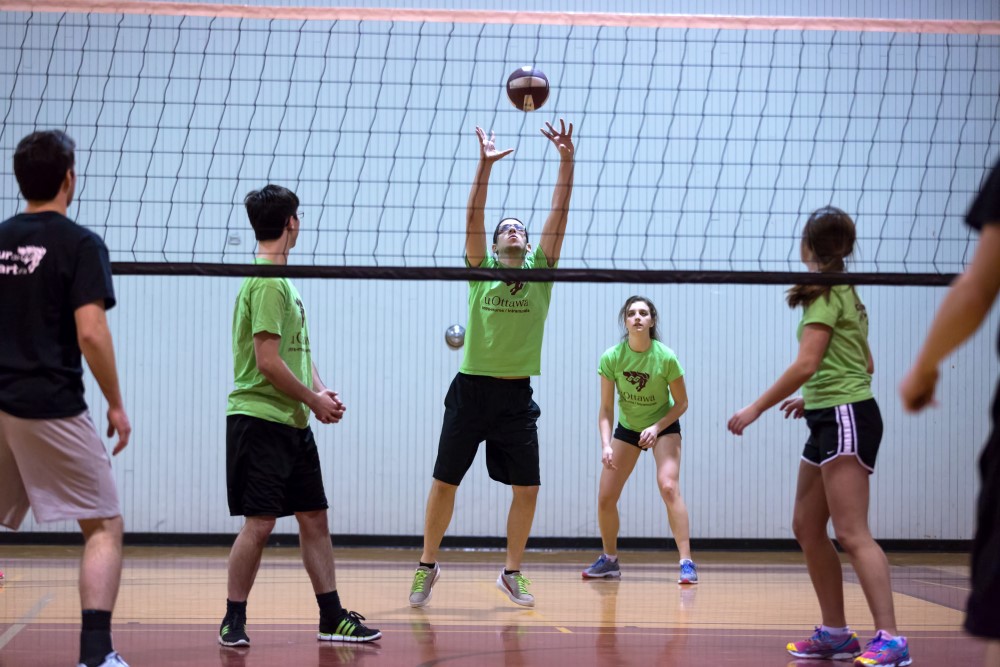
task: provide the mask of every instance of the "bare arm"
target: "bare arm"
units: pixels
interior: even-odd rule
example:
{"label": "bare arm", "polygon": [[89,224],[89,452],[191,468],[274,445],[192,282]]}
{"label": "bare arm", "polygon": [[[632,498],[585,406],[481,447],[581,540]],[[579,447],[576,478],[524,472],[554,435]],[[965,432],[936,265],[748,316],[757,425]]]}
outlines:
{"label": "bare arm", "polygon": [[[256,365],[261,374],[277,389],[288,396],[306,405],[322,423],[337,423],[344,412],[330,396],[321,391],[314,391],[301,382],[291,371],[280,356],[280,336],[266,332],[254,334],[254,346]],[[313,382],[319,377],[313,365]]]}
{"label": "bare arm", "polygon": [[495,146],[495,135],[491,133],[488,137],[484,130],[477,126],[476,130],[480,146],[480,157],[471,189],[467,206],[466,233],[466,258],[471,266],[476,267],[481,265],[486,256],[486,235],[484,215],[487,197],[489,180],[493,163],[511,153],[513,149],[498,151]]}
{"label": "bare arm", "polygon": [[742,409],[732,416],[728,423],[729,430],[737,435],[741,435],[744,429],[752,423],[764,412],[799,389],[817,370],[824,355],[832,334],[832,328],[821,324],[807,324],[803,331],[796,360],[787,368],[774,384],[752,403]]}
{"label": "bare arm", "polygon": [[645,429],[640,433],[639,444],[641,448],[646,449],[654,446],[661,431],[677,421],[688,408],[688,400],[683,375],[675,380],[669,385],[674,404],[664,417]]}
{"label": "bare arm", "polygon": [[112,337],[108,326],[103,299],[79,307],[74,312],[78,344],[108,404],[108,426],[107,435],[111,438],[117,431],[118,441],[112,451],[115,456],[128,445],[131,432],[131,426],[123,405],[116,365]]}
{"label": "bare arm", "polygon": [[937,368],[941,361],[976,331],[989,311],[1000,289],[1000,224],[989,224],[984,227],[971,264],[954,282],[941,305],[932,323],[926,339],[911,369],[904,378],[899,389],[904,407],[911,411],[920,410],[932,402],[938,375]]}
{"label": "bare arm", "polygon": [[556,264],[560,255],[568,219],[568,215],[574,180],[575,150],[572,136],[574,124],[570,123],[567,131],[564,121],[560,119],[560,130],[556,131],[551,124],[546,123],[547,129],[541,129],[542,134],[548,138],[558,150],[560,157],[560,165],[556,185],[553,192],[551,211],[544,225],[540,239],[540,245],[550,267]]}
{"label": "bare arm", "polygon": [[613,436],[614,403],[615,385],[612,381],[601,375],[601,400],[598,423],[602,447],[602,460],[605,466],[613,469],[617,468],[612,461],[611,441]]}

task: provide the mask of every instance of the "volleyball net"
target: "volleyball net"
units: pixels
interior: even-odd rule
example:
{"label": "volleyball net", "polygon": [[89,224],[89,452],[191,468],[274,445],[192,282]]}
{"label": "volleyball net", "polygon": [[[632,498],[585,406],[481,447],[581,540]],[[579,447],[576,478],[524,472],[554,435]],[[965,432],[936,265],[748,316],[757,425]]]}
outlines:
{"label": "volleyball net", "polygon": [[[560,269],[573,280],[610,279],[618,269],[631,281],[662,281],[669,274],[751,283],[761,273],[780,283],[799,270],[797,239],[809,211],[831,203],[849,212],[859,225],[859,253],[852,271],[896,275],[902,282],[938,282],[965,267],[973,243],[961,219],[995,154],[1000,134],[1000,23],[759,18],[259,7],[170,3],[65,3],[5,2],[0,39],[0,145],[8,155],[21,137],[37,128],[65,128],[77,141],[78,196],[70,215],[104,236],[120,273],[233,273],[252,259],[255,242],[242,207],[244,193],[273,181],[296,191],[303,205],[303,235],[292,259],[300,275],[350,275],[356,277],[469,277],[463,268],[465,206],[478,155],[475,125],[496,131],[498,146],[516,151],[494,168],[486,221],[518,216],[536,237],[549,210],[558,159],[538,130],[547,121],[573,121],[578,145],[574,194]],[[547,73],[553,89],[544,109],[520,113],[506,99],[504,83],[513,69],[530,64]],[[2,163],[1,208],[10,215],[20,207],[9,159]]]}

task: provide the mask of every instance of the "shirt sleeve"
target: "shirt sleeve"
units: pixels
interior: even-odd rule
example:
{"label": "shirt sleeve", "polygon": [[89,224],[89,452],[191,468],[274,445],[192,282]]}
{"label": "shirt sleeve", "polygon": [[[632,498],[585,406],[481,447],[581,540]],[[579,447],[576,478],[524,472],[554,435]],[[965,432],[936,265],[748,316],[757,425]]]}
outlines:
{"label": "shirt sleeve", "polygon": [[679,362],[678,358],[673,354],[667,359],[666,370],[666,380],[668,385],[684,375],[684,371]]}
{"label": "shirt sleeve", "polygon": [[598,374],[613,382],[615,381],[614,372],[612,361],[612,352],[614,348],[611,348],[603,353],[599,362]]}
{"label": "shirt sleeve", "polygon": [[973,203],[966,217],[967,224],[974,229],[981,230],[985,224],[1000,224],[1000,159],[998,159],[977,197]]}
{"label": "shirt sleeve", "polygon": [[109,255],[107,248],[103,241],[93,233],[87,233],[82,239],[77,249],[76,263],[70,290],[71,303],[74,310],[84,305],[97,301],[103,301],[105,310],[113,308],[116,302],[113,286]]}
{"label": "shirt sleeve", "polygon": [[266,279],[260,281],[250,292],[250,306],[252,334],[263,333],[271,333],[279,336],[283,335],[282,326],[287,305],[287,297],[278,279]]}
{"label": "shirt sleeve", "polygon": [[815,324],[822,324],[834,328],[840,317],[840,300],[832,289],[827,296],[821,296],[816,299],[806,308],[801,321],[802,325]]}

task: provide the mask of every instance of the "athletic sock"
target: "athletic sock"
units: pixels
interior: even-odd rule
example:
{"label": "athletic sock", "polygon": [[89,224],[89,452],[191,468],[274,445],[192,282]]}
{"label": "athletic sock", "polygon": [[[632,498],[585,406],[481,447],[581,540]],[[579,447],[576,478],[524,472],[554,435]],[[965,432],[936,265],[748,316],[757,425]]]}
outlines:
{"label": "athletic sock", "polygon": [[610,555],[605,553],[604,556],[607,561],[612,563],[616,563],[618,559],[618,555]]}
{"label": "athletic sock", "polygon": [[434,563],[425,563],[421,561],[418,562],[420,568],[421,567],[429,569],[434,569],[436,562]]}
{"label": "athletic sock", "polygon": [[88,667],[97,667],[103,663],[107,655],[113,652],[113,647],[111,633],[111,621],[112,611],[85,609],[82,613],[82,619],[80,639],[80,662]]}
{"label": "athletic sock", "polygon": [[239,602],[233,602],[227,598],[226,603],[226,618],[230,618],[237,615],[246,618],[247,601]]}
{"label": "athletic sock", "polygon": [[343,615],[344,611],[337,590],[335,590],[325,593],[316,595],[316,599],[320,610],[320,618],[331,621]]}
{"label": "athletic sock", "polygon": [[520,570],[509,570],[505,568],[503,571],[505,575],[509,576],[520,572]]}
{"label": "athletic sock", "polygon": [[852,634],[852,632],[849,626],[846,626],[841,628],[822,625],[820,630],[827,632],[830,636],[835,637],[839,637]]}

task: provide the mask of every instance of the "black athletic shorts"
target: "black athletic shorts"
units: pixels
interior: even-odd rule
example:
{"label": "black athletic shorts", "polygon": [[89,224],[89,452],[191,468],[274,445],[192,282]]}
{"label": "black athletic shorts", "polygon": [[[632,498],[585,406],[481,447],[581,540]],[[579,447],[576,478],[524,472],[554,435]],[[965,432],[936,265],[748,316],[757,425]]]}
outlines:
{"label": "black athletic shorts", "polygon": [[[620,422],[616,426],[613,436],[615,438],[642,449],[639,445],[640,432],[625,428]],[[659,432],[657,437],[672,434],[681,434],[681,429],[679,419]]]}
{"label": "black athletic shorts", "polygon": [[976,529],[973,541],[971,567],[971,592],[968,600],[965,629],[973,635],[993,640],[1000,640],[1000,434],[995,420],[993,431],[980,457],[979,464],[982,485],[977,502]]}
{"label": "black athletic shorts", "polygon": [[318,451],[310,428],[300,429],[246,415],[227,415],[226,457],[228,502],[231,515],[284,517],[297,512],[305,512],[328,509],[328,505],[324,490]]}
{"label": "black athletic shorts", "polygon": [[839,456],[854,456],[869,473],[873,472],[883,433],[883,423],[877,402],[873,398],[859,402],[812,410],[806,410],[804,415],[810,431],[810,435],[805,445],[802,457],[804,461],[819,466]]}
{"label": "black athletic shorts", "polygon": [[487,470],[492,479],[507,485],[540,486],[539,447],[536,422],[542,412],[532,398],[532,390],[529,379],[509,380],[458,373],[452,382],[445,399],[445,412],[433,477],[446,484],[459,485],[474,460],[480,443],[485,441]]}

